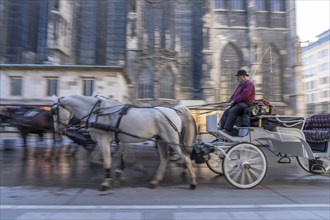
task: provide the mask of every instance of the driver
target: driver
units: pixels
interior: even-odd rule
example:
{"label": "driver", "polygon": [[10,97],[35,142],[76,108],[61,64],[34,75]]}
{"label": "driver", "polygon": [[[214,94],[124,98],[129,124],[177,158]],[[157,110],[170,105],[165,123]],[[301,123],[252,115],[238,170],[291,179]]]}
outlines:
{"label": "driver", "polygon": [[231,105],[230,107],[226,109],[222,116],[220,120],[220,129],[224,132],[230,135],[235,124],[238,117],[244,113],[244,110],[255,102],[255,87],[252,81],[250,79],[249,81],[249,76],[245,70],[239,70],[236,75],[237,79],[240,83],[231,97],[227,100]]}

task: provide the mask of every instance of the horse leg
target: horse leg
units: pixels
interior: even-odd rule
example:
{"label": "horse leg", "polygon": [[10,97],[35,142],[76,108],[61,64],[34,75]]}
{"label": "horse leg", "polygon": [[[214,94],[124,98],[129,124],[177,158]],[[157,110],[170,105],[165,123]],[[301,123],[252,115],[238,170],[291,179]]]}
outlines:
{"label": "horse leg", "polygon": [[150,181],[150,188],[154,188],[158,186],[160,181],[163,179],[168,162],[168,155],[169,157],[168,151],[168,147],[166,143],[162,143],[158,142],[157,145],[158,150],[160,158],[160,163],[157,171],[152,181]]}
{"label": "horse leg", "polygon": [[43,138],[43,134],[41,131],[39,134],[38,132],[38,136],[37,147],[36,145],[34,156],[42,155],[42,148]]}
{"label": "horse leg", "polygon": [[23,158],[24,160],[27,159],[28,154],[27,145],[27,135],[24,131],[20,130],[20,134],[22,138],[23,142],[23,146],[24,150],[23,154],[24,154]]}
{"label": "horse leg", "polygon": [[56,143],[56,133],[54,132],[52,132],[52,144],[50,152],[50,154],[46,160],[51,162],[54,158],[57,162],[59,159],[59,155]]}
{"label": "horse leg", "polygon": [[[125,164],[129,163],[133,165],[128,165],[135,171],[137,171],[142,173],[145,175],[147,175],[147,171],[143,165],[137,161],[135,153],[132,153],[132,146],[129,144],[125,143],[121,143],[120,146],[119,150],[120,158],[118,165],[115,171],[116,177],[119,178],[121,177],[123,172],[126,167],[129,167]],[[112,153],[115,155],[117,154]]]}
{"label": "horse leg", "polygon": [[57,162],[60,158],[60,152],[62,148],[62,145],[61,148],[59,148],[58,143],[58,141],[61,145],[63,142],[62,135],[58,134],[54,131],[52,132],[53,136],[53,147],[54,151],[52,152],[55,152],[55,158]]}
{"label": "horse leg", "polygon": [[79,150],[79,146],[76,144],[71,144],[70,146],[69,144],[67,151],[69,156],[73,158],[76,158],[77,155]]}
{"label": "horse leg", "polygon": [[100,144],[96,144],[93,150],[89,152],[88,152],[87,156],[90,163],[93,164],[103,164],[102,154],[101,149],[99,145]]}
{"label": "horse leg", "polygon": [[180,155],[184,162],[186,170],[187,170],[190,177],[191,178],[190,183],[190,189],[196,189],[197,185],[196,178],[196,174],[195,174],[193,166],[189,156],[188,153],[177,146],[173,149],[176,149],[177,153]]}
{"label": "horse leg", "polygon": [[[121,149],[120,155],[120,159],[119,164],[116,169],[115,172],[116,177],[119,178],[121,177],[122,173],[124,170],[126,166],[124,159],[124,153]],[[122,149],[122,147],[125,148],[125,146],[121,146]]]}
{"label": "horse leg", "polygon": [[112,160],[111,155],[111,139],[109,133],[101,134],[99,132],[94,134],[96,137],[98,145],[102,155],[104,171],[105,173],[105,177],[101,184],[101,188],[100,191],[104,191],[109,189],[111,185],[112,178],[111,177],[111,164]]}

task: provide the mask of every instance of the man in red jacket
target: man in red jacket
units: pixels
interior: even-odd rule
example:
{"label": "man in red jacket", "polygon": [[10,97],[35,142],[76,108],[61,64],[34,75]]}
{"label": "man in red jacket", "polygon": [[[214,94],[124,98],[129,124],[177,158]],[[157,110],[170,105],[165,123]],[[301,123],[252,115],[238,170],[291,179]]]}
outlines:
{"label": "man in red jacket", "polygon": [[236,75],[237,79],[240,83],[233,94],[229,99],[230,100],[226,101],[231,103],[231,106],[225,110],[220,120],[220,129],[229,134],[231,133],[234,126],[238,117],[239,116],[243,114],[244,114],[244,110],[255,102],[255,87],[252,81],[250,79],[249,81],[249,76],[245,70],[239,70]]}

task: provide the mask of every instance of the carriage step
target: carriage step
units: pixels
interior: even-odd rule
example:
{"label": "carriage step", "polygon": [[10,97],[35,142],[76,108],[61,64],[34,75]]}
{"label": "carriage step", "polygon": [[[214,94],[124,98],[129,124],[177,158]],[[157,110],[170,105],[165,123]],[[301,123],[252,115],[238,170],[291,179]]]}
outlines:
{"label": "carriage step", "polygon": [[279,163],[283,164],[287,164],[291,163],[291,159],[288,157],[282,157],[276,162]]}

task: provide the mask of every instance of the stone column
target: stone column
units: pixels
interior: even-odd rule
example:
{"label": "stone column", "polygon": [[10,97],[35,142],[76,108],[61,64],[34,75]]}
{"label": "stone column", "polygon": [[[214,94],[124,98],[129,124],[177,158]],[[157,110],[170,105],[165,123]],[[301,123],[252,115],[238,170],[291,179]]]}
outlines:
{"label": "stone column", "polygon": [[288,14],[287,18],[287,22],[290,32],[288,41],[289,43],[288,47],[289,49],[289,67],[290,65],[292,83],[295,85],[290,86],[289,104],[292,110],[292,114],[304,115],[305,111],[303,88],[303,83],[302,85],[303,80],[301,68],[301,62],[300,45],[299,40],[296,34],[296,14],[295,1],[286,1],[287,14]]}
{"label": "stone column", "polygon": [[[208,102],[212,102],[215,101],[216,96],[214,87],[218,86],[212,81],[210,74],[211,74],[212,67],[212,63],[213,51],[211,50],[211,46],[212,38],[211,40],[212,33],[211,35],[212,27],[212,17],[210,8],[208,8],[207,12],[203,17],[203,42],[202,57],[203,61],[202,66],[202,83],[201,87],[203,92],[204,100]],[[210,7],[211,4],[206,4]]]}

